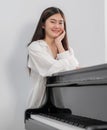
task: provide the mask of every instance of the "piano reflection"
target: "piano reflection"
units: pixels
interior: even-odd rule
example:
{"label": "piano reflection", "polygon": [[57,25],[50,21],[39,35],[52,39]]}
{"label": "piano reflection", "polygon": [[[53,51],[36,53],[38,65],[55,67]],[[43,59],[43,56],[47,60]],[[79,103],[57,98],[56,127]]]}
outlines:
{"label": "piano reflection", "polygon": [[57,73],[52,75],[51,77],[47,77],[47,87],[46,85],[47,99],[46,104],[40,108],[36,109],[27,109],[25,112],[25,126],[26,130],[78,130],[107,130],[107,104],[106,100],[107,96],[107,64],[102,64],[100,65],[99,65],[83,68],[76,70],[69,71]]}

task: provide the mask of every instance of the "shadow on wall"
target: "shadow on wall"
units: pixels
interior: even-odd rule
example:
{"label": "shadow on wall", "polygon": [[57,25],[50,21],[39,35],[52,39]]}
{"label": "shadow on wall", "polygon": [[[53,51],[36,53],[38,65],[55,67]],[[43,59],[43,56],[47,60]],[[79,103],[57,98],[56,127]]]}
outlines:
{"label": "shadow on wall", "polygon": [[[36,27],[31,26],[35,24],[30,24],[28,25],[27,25],[23,28],[21,28],[21,32],[17,36],[16,46],[9,60],[8,61],[8,77],[10,84],[10,89],[12,89],[14,93],[15,96],[14,99],[16,103],[15,110],[13,110],[14,114],[14,122],[12,122],[11,130],[24,130],[24,112],[26,108],[26,102],[29,90],[30,89],[29,76],[27,68],[27,45],[30,40],[31,40],[33,32],[33,30]],[[12,109],[12,105],[11,108],[9,109]],[[9,118],[11,118],[10,116]]]}

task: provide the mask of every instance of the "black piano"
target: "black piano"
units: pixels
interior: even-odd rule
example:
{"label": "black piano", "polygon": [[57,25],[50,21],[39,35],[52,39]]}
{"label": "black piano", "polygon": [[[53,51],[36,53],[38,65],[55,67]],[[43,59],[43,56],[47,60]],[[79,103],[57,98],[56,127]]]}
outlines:
{"label": "black piano", "polygon": [[100,65],[92,66],[70,71],[62,72],[54,74],[50,77],[47,77],[47,83],[46,90],[47,98],[46,102],[41,108],[35,109],[27,109],[25,112],[25,129],[28,130],[107,130],[107,64],[102,64]]}

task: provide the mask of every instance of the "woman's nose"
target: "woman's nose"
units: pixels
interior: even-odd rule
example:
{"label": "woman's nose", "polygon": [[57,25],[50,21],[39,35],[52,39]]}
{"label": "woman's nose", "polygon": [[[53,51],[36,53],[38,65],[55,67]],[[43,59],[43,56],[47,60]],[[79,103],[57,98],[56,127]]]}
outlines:
{"label": "woman's nose", "polygon": [[60,26],[59,22],[58,24],[57,22],[55,25],[56,28],[59,28]]}

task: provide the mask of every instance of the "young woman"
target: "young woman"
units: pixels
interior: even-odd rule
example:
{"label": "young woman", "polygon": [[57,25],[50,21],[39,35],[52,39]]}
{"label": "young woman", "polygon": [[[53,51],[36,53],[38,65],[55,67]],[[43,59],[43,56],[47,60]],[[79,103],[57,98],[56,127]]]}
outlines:
{"label": "young woman", "polygon": [[45,91],[46,89],[46,76],[50,76],[54,73],[59,72],[71,70],[78,68],[79,65],[78,62],[75,57],[72,49],[68,44],[66,28],[66,23],[65,18],[63,12],[58,8],[54,7],[50,7],[43,11],[43,12],[38,23],[37,27],[31,42],[28,45],[28,65],[31,77],[34,85],[29,99],[28,108],[37,108],[41,107],[44,103],[46,99]]}

